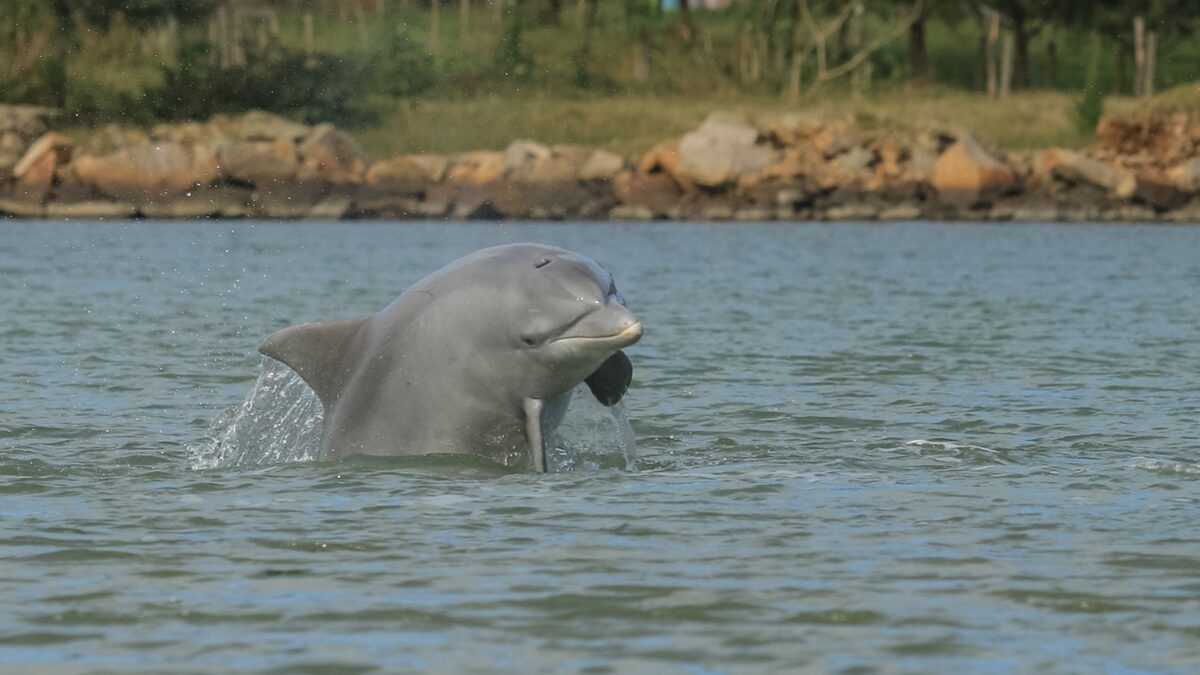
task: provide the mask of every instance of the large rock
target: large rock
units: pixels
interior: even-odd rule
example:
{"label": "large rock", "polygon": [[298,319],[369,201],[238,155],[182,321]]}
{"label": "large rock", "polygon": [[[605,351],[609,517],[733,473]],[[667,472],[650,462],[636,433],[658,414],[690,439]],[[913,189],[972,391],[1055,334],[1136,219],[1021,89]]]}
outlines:
{"label": "large rock", "polygon": [[130,197],[167,197],[213,181],[219,176],[216,158],[200,148],[194,148],[193,153],[176,143],[147,143],[130,147],[99,157],[88,155],[77,157],[70,163],[69,172],[72,179],[90,187],[100,194],[117,198]]}
{"label": "large rock", "polygon": [[421,170],[424,174],[427,180],[434,183],[440,182],[445,179],[450,165],[449,159],[443,155],[429,154],[416,154],[407,156],[408,161]]}
{"label": "large rock", "polygon": [[1132,185],[1127,183],[1123,187],[1125,191],[1116,195],[1121,198],[1128,199],[1146,205],[1160,212],[1181,206],[1189,200],[1190,193],[1180,189],[1163,173],[1149,169],[1135,171]]}
{"label": "large rock", "polygon": [[643,207],[657,213],[665,213],[677,205],[681,194],[681,189],[672,177],[662,172],[654,173],[644,173],[625,170],[617,174],[612,181],[613,196],[623,205],[633,207]]}
{"label": "large rock", "polygon": [[1166,174],[1178,189],[1190,192],[1200,192],[1200,157],[1195,157],[1178,164],[1167,170]]}
{"label": "large rock", "polygon": [[1136,202],[1160,211],[1177,207],[1189,200],[1189,191],[1181,187],[1176,176],[1150,168],[1142,168],[1135,170],[1114,166],[1074,151],[1058,149],[1052,149],[1041,152],[1034,163],[1034,175],[1043,183],[1053,180],[1063,181],[1069,190],[1078,185],[1089,186],[1093,190],[1106,192],[1109,197],[1121,200]]}
{"label": "large rock", "polygon": [[669,140],[658,143],[639,160],[636,166],[637,172],[645,174],[663,172],[676,176],[679,160],[679,140]]}
{"label": "large rock", "polygon": [[591,199],[591,194],[572,177],[570,181],[506,183],[497,186],[492,192],[492,203],[497,211],[505,217],[544,219],[564,219],[578,216],[587,202]]}
{"label": "large rock", "polygon": [[1016,177],[1011,168],[988,153],[980,144],[970,137],[963,137],[943,153],[935,162],[932,174],[932,183],[942,201],[958,203],[974,203],[996,196],[1013,188],[1016,184]]}
{"label": "large rock", "polygon": [[503,174],[503,154],[497,152],[479,151],[464,153],[456,158],[448,172],[448,179],[455,182],[473,185],[481,185],[499,180]]}
{"label": "large rock", "polygon": [[576,146],[560,145],[550,147],[531,141],[518,140],[512,143],[506,150],[503,157],[503,175],[510,180],[534,184],[570,183],[578,180],[581,168],[589,158],[590,150]]}
{"label": "large rock", "polygon": [[449,159],[441,155],[423,154],[403,155],[373,163],[366,173],[366,183],[370,186],[410,193],[418,192],[428,184],[441,182],[446,176],[449,166]]}
{"label": "large rock", "polygon": [[279,139],[273,142],[263,142],[235,141],[219,145],[216,154],[221,172],[227,178],[236,182],[257,186],[296,179],[300,165],[293,143],[284,139]]}
{"label": "large rock", "polygon": [[[137,140],[133,143],[152,141],[176,143],[185,147],[191,147],[201,145],[212,152],[216,153],[222,145],[246,140],[237,137],[231,136],[222,131],[214,125],[198,122],[185,122],[181,123],[156,125],[151,131],[148,139]],[[128,134],[128,130],[108,130],[109,137],[117,144],[110,149],[117,149],[131,144],[128,140],[122,142],[121,135]]]}
{"label": "large rock", "polygon": [[26,105],[13,105],[0,103],[0,135],[6,135],[11,134],[28,142],[46,133],[51,122],[58,114],[55,110],[43,107]]}
{"label": "large rock", "polygon": [[718,114],[709,117],[700,128],[684,136],[679,143],[679,160],[675,175],[703,186],[716,187],[735,181],[742,175],[759,171],[773,161],[774,154],[767,148],[757,144],[758,131],[736,117]]}
{"label": "large rock", "polygon": [[1126,197],[1132,195],[1136,186],[1136,178],[1132,172],[1105,163],[1087,156],[1079,152],[1055,148],[1042,152],[1036,162],[1036,173],[1072,183],[1084,183],[1101,188],[1117,196]]}
{"label": "large rock", "polygon": [[805,114],[790,113],[770,120],[766,125],[767,133],[773,142],[781,146],[796,146],[808,143],[829,125],[828,121],[816,116]]}
{"label": "large rock", "polygon": [[220,115],[214,116],[208,125],[228,138],[245,141],[273,141],[281,139],[293,142],[300,142],[314,132],[313,128],[264,111],[250,111],[239,116]]}
{"label": "large rock", "polygon": [[1198,150],[1197,143],[1200,139],[1193,138],[1191,131],[1195,122],[1193,114],[1185,111],[1166,112],[1139,113],[1124,117],[1107,117],[1098,124],[1096,150],[1102,153],[1116,157],[1145,156],[1160,165],[1173,164],[1196,155]]}
{"label": "large rock", "polygon": [[602,180],[610,180],[618,174],[624,167],[625,163],[622,157],[614,153],[603,150],[594,150],[580,168],[578,174],[578,178],[583,181]]}
{"label": "large rock", "polygon": [[423,167],[406,155],[373,163],[367,172],[365,179],[367,184],[372,187],[388,193],[413,195],[420,194],[430,182],[427,172]]}
{"label": "large rock", "polygon": [[866,173],[879,159],[875,152],[869,148],[861,145],[855,145],[845,152],[837,156],[830,162],[836,170],[844,175],[859,176]]}
{"label": "large rock", "polygon": [[60,133],[51,132],[44,135],[31,145],[17,164],[12,168],[12,176],[26,187],[49,185],[55,181],[59,168],[69,162],[73,146],[71,139]]}
{"label": "large rock", "polygon": [[531,171],[533,167],[538,161],[548,159],[553,155],[549,147],[537,142],[528,140],[515,140],[505,150],[502,157],[502,171],[506,177],[516,180],[520,180]]}
{"label": "large rock", "polygon": [[300,180],[321,180],[335,184],[354,183],[361,182],[369,164],[369,159],[355,140],[347,133],[328,123],[316,126],[298,147],[302,162],[298,175]]}

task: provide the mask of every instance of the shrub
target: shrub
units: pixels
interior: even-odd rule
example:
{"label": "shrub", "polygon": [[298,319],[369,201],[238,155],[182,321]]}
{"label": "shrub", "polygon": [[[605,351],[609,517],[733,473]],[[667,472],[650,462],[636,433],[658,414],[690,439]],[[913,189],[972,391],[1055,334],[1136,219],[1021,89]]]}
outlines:
{"label": "shrub", "polygon": [[1089,137],[1094,134],[1103,113],[1105,95],[1102,87],[1092,84],[1086,87],[1081,97],[1075,102],[1074,115],[1076,126],[1081,135]]}
{"label": "shrub", "polygon": [[361,127],[378,121],[382,112],[377,103],[381,96],[414,96],[429,89],[435,82],[432,62],[422,50],[404,35],[398,34],[380,49],[371,53],[338,55],[319,53],[313,55],[277,48],[246,65],[222,68],[214,64],[206,45],[193,45],[181,49],[177,65],[163,69],[163,83],[146,91],[143,104],[154,117],[168,120],[205,118],[219,112],[237,112],[259,109],[286,115],[307,123],[331,122],[345,127]]}

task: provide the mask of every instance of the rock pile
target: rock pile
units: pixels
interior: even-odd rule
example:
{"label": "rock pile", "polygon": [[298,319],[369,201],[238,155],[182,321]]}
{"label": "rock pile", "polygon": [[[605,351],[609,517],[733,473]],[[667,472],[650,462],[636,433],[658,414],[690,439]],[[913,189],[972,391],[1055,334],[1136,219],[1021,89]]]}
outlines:
{"label": "rock pile", "polygon": [[850,119],[827,120],[792,114],[754,126],[734,115],[715,114],[681,138],[664,141],[633,162],[603,150],[517,139],[502,152],[482,151],[450,155],[405,155],[373,162],[351,136],[330,124],[307,126],[261,112],[138,130],[107,127],[80,144],[48,128],[46,112],[9,113],[0,107],[0,130],[15,151],[9,164],[0,163],[0,212],[21,216],[79,217],[462,218],[571,218],[793,220],[957,219],[964,220],[1200,220],[1200,119],[1187,113],[1104,120],[1095,146],[1082,151],[1055,149],[1005,156],[966,133],[943,129],[868,128]]}
{"label": "rock pile", "polygon": [[28,148],[48,131],[54,116],[53,111],[48,109],[34,106],[10,105],[0,104],[0,185],[11,180],[19,168],[22,176],[33,169],[30,162],[21,162]]}

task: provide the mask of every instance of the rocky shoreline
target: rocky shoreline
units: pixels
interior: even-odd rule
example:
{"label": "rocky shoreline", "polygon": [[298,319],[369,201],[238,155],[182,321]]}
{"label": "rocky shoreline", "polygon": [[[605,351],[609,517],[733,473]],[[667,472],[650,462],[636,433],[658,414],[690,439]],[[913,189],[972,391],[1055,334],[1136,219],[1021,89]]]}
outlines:
{"label": "rocky shoreline", "polygon": [[21,218],[97,218],[518,219],[808,221],[942,220],[957,221],[1200,222],[1200,113],[1158,113],[1102,120],[1095,144],[1083,150],[1047,149],[1006,155],[989,149],[967,132],[943,129],[877,129],[853,121],[787,116],[754,126],[735,116],[716,113],[683,138],[666,140],[635,159],[601,150],[517,140],[501,152],[483,151],[449,155],[406,155],[373,162],[351,135],[328,124],[309,126],[257,112],[139,130],[106,126],[79,143],[55,130],[52,110],[0,104],[0,215]]}

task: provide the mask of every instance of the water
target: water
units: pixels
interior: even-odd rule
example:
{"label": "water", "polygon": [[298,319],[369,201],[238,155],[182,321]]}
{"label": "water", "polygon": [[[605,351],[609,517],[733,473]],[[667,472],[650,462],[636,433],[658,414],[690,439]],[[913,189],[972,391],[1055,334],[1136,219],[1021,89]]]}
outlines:
{"label": "water", "polygon": [[[11,672],[655,672],[1189,672],[1200,662],[1200,354],[1200,229],[1122,226],[445,224],[51,223],[9,221],[0,228],[0,670]],[[211,436],[213,419],[244,401],[260,374],[259,339],[285,324],[373,312],[426,272],[475,248],[520,239],[552,242],[595,257],[612,270],[647,334],[630,352],[636,376],[626,403],[639,451],[633,467],[583,463],[549,475],[515,472],[470,458],[222,463],[195,469],[192,450]]]}

